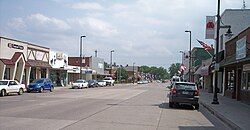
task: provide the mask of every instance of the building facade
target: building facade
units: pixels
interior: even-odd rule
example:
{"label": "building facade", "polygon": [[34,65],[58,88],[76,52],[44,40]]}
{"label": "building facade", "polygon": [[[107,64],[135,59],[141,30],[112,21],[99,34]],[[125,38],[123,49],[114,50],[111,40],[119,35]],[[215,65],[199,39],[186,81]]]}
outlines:
{"label": "building facade", "polygon": [[66,86],[68,83],[68,72],[67,74],[68,66],[68,55],[64,53],[56,51],[51,51],[50,49],[50,54],[49,63],[51,66],[49,77],[56,86]]}
{"label": "building facade", "polygon": [[[238,36],[238,34],[242,32],[244,30],[249,27],[250,15],[250,9],[226,9],[221,15],[221,26],[228,25],[229,25],[231,26],[231,30],[233,34],[233,36],[229,37],[225,35],[228,30],[228,28],[220,28],[219,41],[219,51],[218,58],[219,56],[219,61],[222,61],[226,56],[225,52],[226,46],[225,44],[232,39],[233,39]],[[225,94],[224,91],[223,86],[225,86],[226,82],[225,83],[226,77],[226,73],[223,67],[222,68],[221,64],[218,73],[218,80],[217,78],[218,83],[218,87],[223,95]],[[213,81],[213,85],[215,85],[214,80],[215,82],[215,76],[212,77],[214,77]],[[217,37],[213,38],[216,39],[216,38]]]}
{"label": "building facade", "polygon": [[49,78],[49,71],[51,67],[49,63],[49,55],[50,49],[46,47],[43,47],[41,46],[28,43],[27,56],[27,64],[30,68],[30,75],[29,82],[33,82],[35,79],[44,78]]}
{"label": "building facade", "polygon": [[240,100],[249,104],[250,104],[250,25],[248,28],[240,33],[232,39],[225,44],[225,58],[221,63],[221,68],[222,66],[225,73],[225,80],[223,85],[224,95],[231,98],[238,100]]}
{"label": "building facade", "polygon": [[49,64],[49,48],[36,45],[30,43],[17,40],[9,38],[1,37],[0,38],[0,79],[9,79],[14,80],[14,79],[26,85],[27,86],[28,84],[36,79],[41,78],[48,78],[50,65]]}
{"label": "building facade", "polygon": [[8,38],[2,37],[0,37],[0,78],[1,80],[5,79],[14,80],[14,79],[22,83],[29,82],[25,79],[28,77],[28,75],[26,75],[27,77],[24,77],[25,71],[26,68],[30,68],[28,67],[26,67],[27,55],[27,44],[24,42]]}

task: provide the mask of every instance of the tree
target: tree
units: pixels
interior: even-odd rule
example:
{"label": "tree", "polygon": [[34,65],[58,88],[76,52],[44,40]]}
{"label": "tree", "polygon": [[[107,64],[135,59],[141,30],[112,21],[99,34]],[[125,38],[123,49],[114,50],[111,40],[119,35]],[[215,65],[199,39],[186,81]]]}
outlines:
{"label": "tree", "polygon": [[149,74],[154,75],[155,79],[160,80],[169,79],[169,75],[168,71],[164,68],[163,67],[159,67],[159,68],[154,66],[150,67],[146,66],[141,66],[140,69],[141,72]]}
{"label": "tree", "polygon": [[116,75],[118,75],[118,79],[119,81],[119,76],[121,76],[121,80],[127,80],[128,79],[128,75],[126,70],[122,67],[119,67],[116,72]]}
{"label": "tree", "polygon": [[175,63],[171,64],[171,66],[169,68],[170,77],[171,77],[178,74],[178,71],[180,67],[180,63]]}

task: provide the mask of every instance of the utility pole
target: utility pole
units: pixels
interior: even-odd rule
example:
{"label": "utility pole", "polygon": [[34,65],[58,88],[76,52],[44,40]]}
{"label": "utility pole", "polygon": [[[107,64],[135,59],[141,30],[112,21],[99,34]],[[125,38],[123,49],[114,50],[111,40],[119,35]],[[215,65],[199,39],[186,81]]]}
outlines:
{"label": "utility pole", "polygon": [[192,57],[191,56],[191,46],[192,48],[191,43],[191,38],[192,32],[190,31],[184,31],[188,33],[189,33],[190,38],[189,39],[189,82],[191,82],[192,75],[191,74],[191,65],[192,67],[191,61]]}
{"label": "utility pole", "polygon": [[84,36],[80,36],[80,55],[79,59],[80,67],[80,76],[79,76],[81,80],[82,78],[82,63],[83,59],[82,54],[82,47],[83,49],[82,45],[83,47],[82,42],[82,38],[87,36],[82,35]]}
{"label": "utility pole", "polygon": [[218,0],[218,4],[217,15],[217,22],[216,37],[216,46],[215,61],[216,61],[215,64],[215,84],[213,92],[214,96],[213,94],[213,100],[212,104],[219,104],[217,95],[218,85],[218,71],[219,67],[218,69],[219,65],[218,67],[219,59],[218,55],[219,49],[219,38],[220,22],[220,0]]}
{"label": "utility pole", "polygon": [[97,57],[97,52],[99,51],[95,50],[95,57]]}

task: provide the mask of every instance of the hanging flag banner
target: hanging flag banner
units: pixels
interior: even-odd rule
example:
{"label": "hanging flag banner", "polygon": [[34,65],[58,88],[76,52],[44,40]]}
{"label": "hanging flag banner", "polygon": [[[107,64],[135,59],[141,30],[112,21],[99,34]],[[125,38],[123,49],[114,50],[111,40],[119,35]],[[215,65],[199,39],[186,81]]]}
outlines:
{"label": "hanging flag banner", "polygon": [[206,28],[205,39],[214,39],[215,31],[215,16],[206,16]]}

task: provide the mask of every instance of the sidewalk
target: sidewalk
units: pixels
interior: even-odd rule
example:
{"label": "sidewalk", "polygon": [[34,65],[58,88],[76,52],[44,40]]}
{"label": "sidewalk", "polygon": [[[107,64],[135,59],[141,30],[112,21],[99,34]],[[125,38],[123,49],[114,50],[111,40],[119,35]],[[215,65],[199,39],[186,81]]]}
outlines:
{"label": "sidewalk", "polygon": [[218,94],[219,105],[217,105],[211,104],[213,98],[213,94],[212,93],[208,93],[203,91],[200,95],[200,104],[204,106],[206,108],[213,114],[221,120],[226,124],[230,126],[233,129],[241,129],[245,130],[250,129],[250,106],[230,98],[224,97]]}

